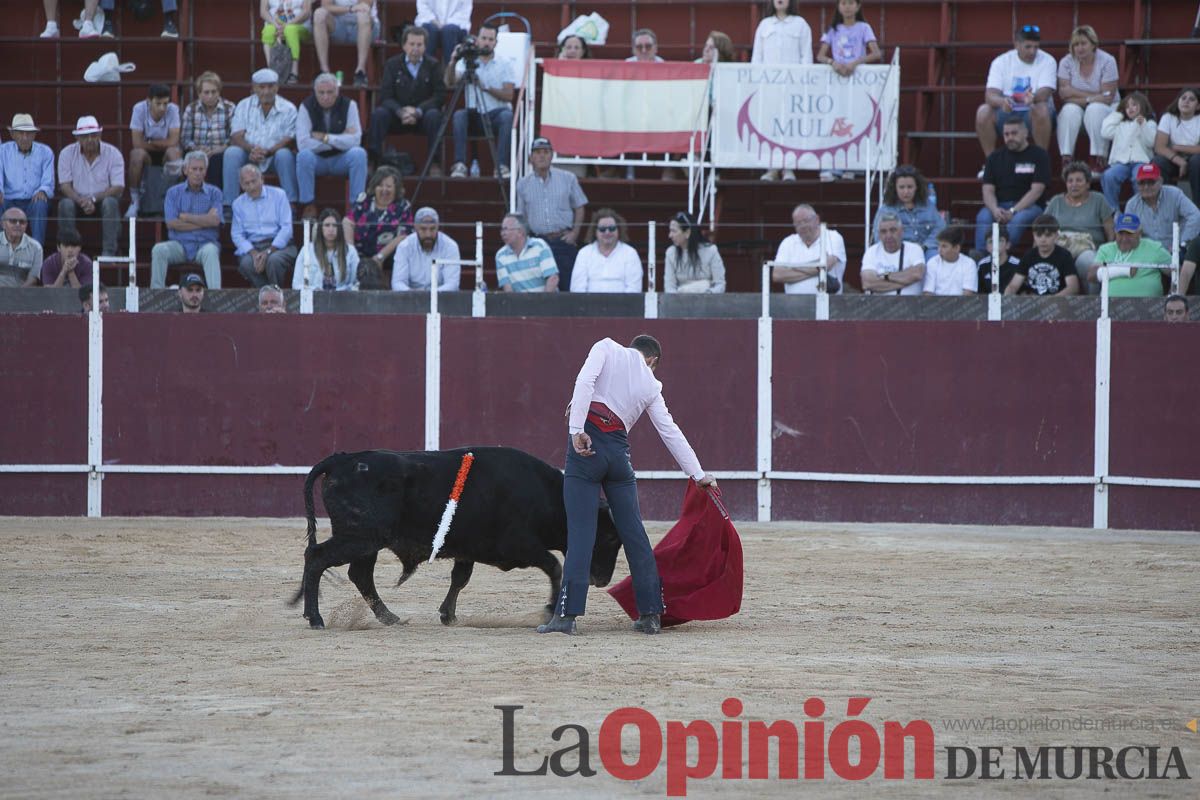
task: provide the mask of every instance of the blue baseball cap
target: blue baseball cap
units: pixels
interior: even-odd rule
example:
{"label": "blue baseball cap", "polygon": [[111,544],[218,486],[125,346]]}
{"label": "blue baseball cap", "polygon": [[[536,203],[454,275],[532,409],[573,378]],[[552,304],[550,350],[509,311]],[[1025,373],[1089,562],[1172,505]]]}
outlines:
{"label": "blue baseball cap", "polygon": [[1115,220],[1115,227],[1116,231],[1120,231],[1135,232],[1140,230],[1140,219],[1137,215],[1130,213],[1118,214]]}

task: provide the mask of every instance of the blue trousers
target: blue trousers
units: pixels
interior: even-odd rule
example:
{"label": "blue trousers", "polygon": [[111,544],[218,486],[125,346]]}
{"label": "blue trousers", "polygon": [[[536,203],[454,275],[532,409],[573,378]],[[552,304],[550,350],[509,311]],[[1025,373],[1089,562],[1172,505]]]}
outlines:
{"label": "blue trousers", "polygon": [[422,26],[427,31],[427,55],[432,58],[438,58],[435,54],[441,48],[440,60],[444,62],[448,61],[454,49],[462,39],[466,37],[467,32],[455,25],[449,24],[440,27],[430,21]]}
{"label": "blue trousers", "polygon": [[[162,9],[165,14],[177,11],[177,0],[162,0]],[[113,11],[115,7],[115,0],[101,0],[100,7],[107,13]]]}
{"label": "blue trousers", "polygon": [[[1035,204],[1015,214],[1011,221],[1007,225],[1007,230],[1010,248],[1018,248],[1025,231],[1043,211],[1041,206]],[[985,249],[985,240],[995,219],[987,207],[983,206],[978,213],[976,222],[975,249],[981,251]],[[997,204],[1004,209],[1008,209],[1015,205],[1015,201],[1005,201]]]}
{"label": "blue trousers", "polygon": [[315,197],[315,179],[317,175],[332,175],[349,176],[349,195],[353,202],[365,191],[367,176],[367,153],[362,147],[355,147],[333,156],[324,157],[312,150],[301,151],[298,155],[296,165],[299,201],[305,204],[312,203]]}
{"label": "blue trousers", "polygon": [[555,613],[561,616],[584,614],[589,583],[590,565],[595,542],[600,489],[604,489],[632,574],[636,603],[641,614],[661,614],[663,610],[662,590],[654,555],[641,518],[635,476],[630,459],[627,434],[623,431],[604,433],[589,421],[584,429],[592,439],[593,456],[579,456],[568,441],[564,483],[564,499],[568,525],[568,547],[563,570],[562,589]]}
{"label": "blue trousers", "polygon": [[36,201],[29,199],[21,200],[5,199],[2,210],[5,211],[10,208],[18,208],[25,212],[29,222],[29,235],[44,246],[49,204],[48,200]]}
{"label": "blue trousers", "polygon": [[[230,207],[241,192],[239,174],[240,170],[249,161],[249,153],[238,146],[230,145],[223,153],[222,173],[223,203],[226,207]],[[281,149],[275,153],[270,162],[270,168],[262,172],[273,172],[278,176],[280,186],[284,191],[289,202],[296,203],[298,196],[296,170],[296,153],[289,149]]]}
{"label": "blue trousers", "polygon": [[[468,134],[480,135],[484,133],[479,113],[473,109],[459,109],[453,113],[452,123],[454,142],[455,163],[467,163]],[[496,144],[498,165],[508,166],[510,158],[510,147],[513,117],[513,110],[509,107],[502,107],[486,112],[497,140]]]}
{"label": "blue trousers", "polygon": [[1126,182],[1132,182],[1132,178],[1141,163],[1111,163],[1103,173],[1101,181],[1104,197],[1112,209],[1118,213],[1121,209],[1119,198],[1122,185]]}

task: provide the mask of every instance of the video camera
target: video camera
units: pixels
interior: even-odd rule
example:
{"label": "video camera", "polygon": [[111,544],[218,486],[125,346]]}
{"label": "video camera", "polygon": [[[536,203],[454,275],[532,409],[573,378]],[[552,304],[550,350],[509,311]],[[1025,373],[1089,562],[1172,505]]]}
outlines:
{"label": "video camera", "polygon": [[459,57],[463,60],[466,71],[472,72],[478,68],[479,64],[478,59],[482,53],[478,46],[476,37],[472,35],[467,35],[458,46]]}

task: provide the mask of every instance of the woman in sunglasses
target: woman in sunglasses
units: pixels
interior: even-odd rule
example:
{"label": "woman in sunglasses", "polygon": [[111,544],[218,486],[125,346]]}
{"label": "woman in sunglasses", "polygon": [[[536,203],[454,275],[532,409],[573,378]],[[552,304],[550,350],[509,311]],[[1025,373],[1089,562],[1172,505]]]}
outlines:
{"label": "woman in sunglasses", "polygon": [[627,236],[625,219],[610,208],[601,208],[595,212],[585,240],[588,244],[579,251],[572,270],[570,292],[639,293],[643,291],[643,266],[637,251],[626,243]]}
{"label": "woman in sunglasses", "polygon": [[926,260],[938,254],[937,234],[947,226],[936,206],[929,202],[928,182],[918,169],[910,165],[900,165],[890,176],[885,189],[883,203],[876,212],[872,237],[873,241],[879,241],[879,217],[886,212],[894,213],[903,225],[903,240],[919,244],[925,252]]}
{"label": "woman in sunglasses", "polygon": [[666,252],[664,277],[665,291],[669,293],[725,293],[725,268],[717,247],[707,241],[700,226],[685,212],[680,212],[669,223],[668,237],[671,243]]}

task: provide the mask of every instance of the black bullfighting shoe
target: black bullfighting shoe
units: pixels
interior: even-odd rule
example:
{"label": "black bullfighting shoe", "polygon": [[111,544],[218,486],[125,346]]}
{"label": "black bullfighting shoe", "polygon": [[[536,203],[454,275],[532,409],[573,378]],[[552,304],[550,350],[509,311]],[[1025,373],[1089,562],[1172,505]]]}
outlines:
{"label": "black bullfighting shoe", "polygon": [[640,616],[638,620],[632,624],[633,630],[647,634],[657,634],[661,632],[661,618],[659,614],[645,614]]}
{"label": "black bullfighting shoe", "polygon": [[578,635],[575,616],[558,616],[556,615],[548,622],[537,627],[537,632],[541,634],[557,632],[572,635]]}

